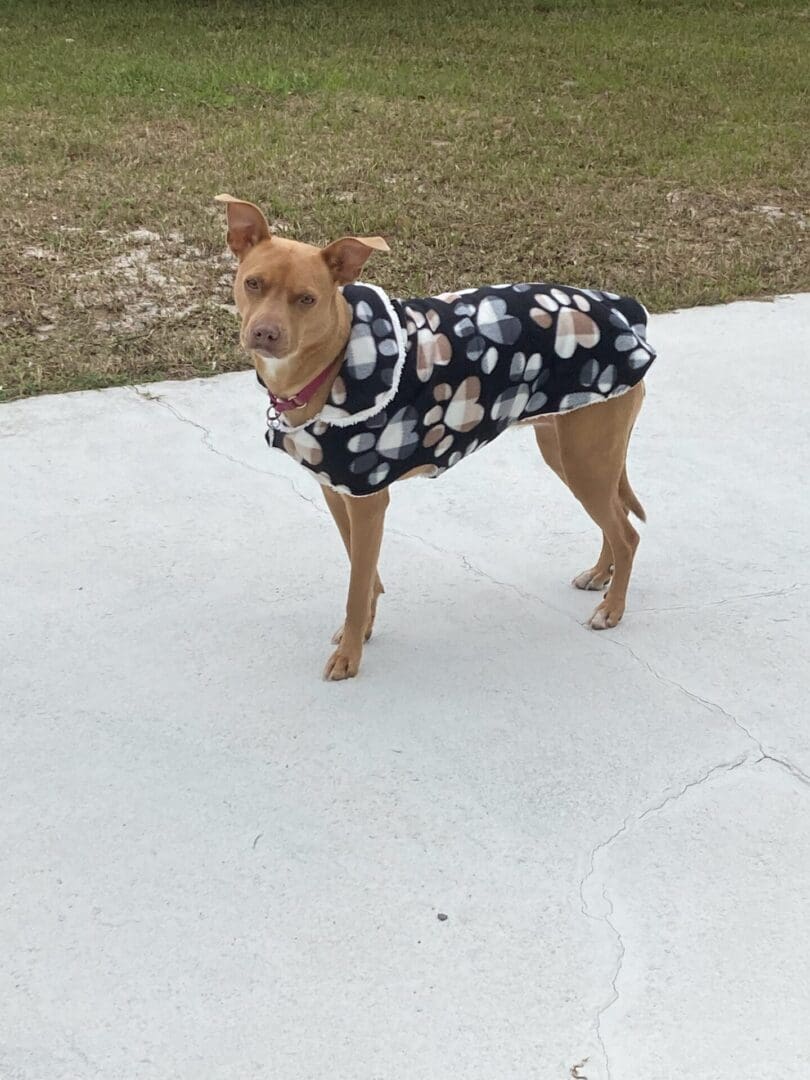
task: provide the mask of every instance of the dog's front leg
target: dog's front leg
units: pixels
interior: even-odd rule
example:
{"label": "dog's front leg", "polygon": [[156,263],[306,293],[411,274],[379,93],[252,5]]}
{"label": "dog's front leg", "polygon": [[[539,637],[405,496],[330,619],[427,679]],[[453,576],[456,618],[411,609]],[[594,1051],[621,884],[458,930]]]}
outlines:
{"label": "dog's front leg", "polygon": [[353,677],[358,672],[372,604],[372,589],[377,579],[377,564],[383,535],[385,515],[389,501],[388,489],[375,494],[359,498],[343,496],[350,527],[349,549],[351,569],[345,621],[340,642],[327,663],[324,675],[326,679],[335,681]]}
{"label": "dog's front leg", "polygon": [[[351,527],[348,510],[346,504],[347,500],[339,493],[325,486],[323,492],[327,505],[337,526],[347,554],[351,560]],[[373,629],[379,596],[385,592],[378,573],[376,573],[372,590],[369,617],[364,636],[365,642],[370,639]],[[331,639],[334,644],[339,644],[343,635],[344,627],[342,623]]]}

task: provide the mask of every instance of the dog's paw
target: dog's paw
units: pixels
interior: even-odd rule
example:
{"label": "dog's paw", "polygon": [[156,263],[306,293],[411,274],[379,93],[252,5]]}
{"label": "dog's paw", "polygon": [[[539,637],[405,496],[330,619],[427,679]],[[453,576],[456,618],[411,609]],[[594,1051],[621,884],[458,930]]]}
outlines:
{"label": "dog's paw", "polygon": [[324,673],[324,679],[328,681],[340,681],[355,677],[359,670],[362,653],[362,649],[351,650],[340,644],[328,661]]}
{"label": "dog's paw", "polygon": [[612,600],[608,594],[595,610],[588,621],[588,626],[596,631],[615,627],[622,618],[625,607],[624,601]]}
{"label": "dog's paw", "polygon": [[573,579],[572,584],[577,589],[593,591],[599,591],[608,587],[612,578],[613,568],[611,565],[606,571],[598,567],[594,567],[580,573]]}

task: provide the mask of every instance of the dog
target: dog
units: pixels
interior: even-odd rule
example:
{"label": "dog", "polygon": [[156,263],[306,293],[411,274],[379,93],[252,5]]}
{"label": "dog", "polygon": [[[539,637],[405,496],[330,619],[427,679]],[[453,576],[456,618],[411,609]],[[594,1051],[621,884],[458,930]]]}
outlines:
{"label": "dog", "polygon": [[543,283],[494,286],[407,300],[393,300],[379,288],[356,280],[370,255],[390,250],[382,237],[344,237],[322,248],[272,235],[265,216],[256,205],[224,194],[215,197],[227,207],[227,243],[238,261],[233,293],[241,322],[240,339],[269,395],[267,442],[289,454],[318,479],[351,563],[345,618],[324,671],[326,680],[344,680],[358,674],[364,644],[371,636],[382,586],[377,568],[391,483],[417,475],[437,476],[514,424],[532,424],[542,457],[578,499],[603,534],[597,563],[574,578],[575,588],[605,591],[588,624],[596,630],[614,627],[622,617],[639,536],[628,516],[645,521],[645,512],[630,485],[625,467],[628,442],[645,395],[644,376],[656,353],[646,341],[647,311],[638,301],[611,293]]}

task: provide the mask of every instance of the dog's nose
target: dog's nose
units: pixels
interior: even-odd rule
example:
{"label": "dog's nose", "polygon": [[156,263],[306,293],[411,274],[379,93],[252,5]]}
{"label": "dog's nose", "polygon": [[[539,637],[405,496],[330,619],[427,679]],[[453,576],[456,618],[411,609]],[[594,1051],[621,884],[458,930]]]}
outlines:
{"label": "dog's nose", "polygon": [[251,347],[256,349],[269,347],[279,339],[281,335],[281,329],[278,324],[266,322],[258,325],[252,328],[250,334],[250,343]]}

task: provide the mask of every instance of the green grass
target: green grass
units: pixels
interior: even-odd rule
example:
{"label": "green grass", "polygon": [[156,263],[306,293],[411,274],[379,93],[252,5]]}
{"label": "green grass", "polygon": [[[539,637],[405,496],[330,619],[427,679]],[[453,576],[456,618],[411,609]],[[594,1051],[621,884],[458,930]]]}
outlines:
{"label": "green grass", "polygon": [[809,288],[810,158],[809,2],[594,0],[344,2],[58,3],[5,1],[0,6],[0,185],[5,195],[0,233],[0,398],[242,368],[229,301],[221,209],[210,198],[222,189],[262,204],[283,235],[320,243],[351,232],[384,234],[394,251],[371,265],[367,275],[400,296],[489,281],[545,278],[634,292],[654,310]]}

